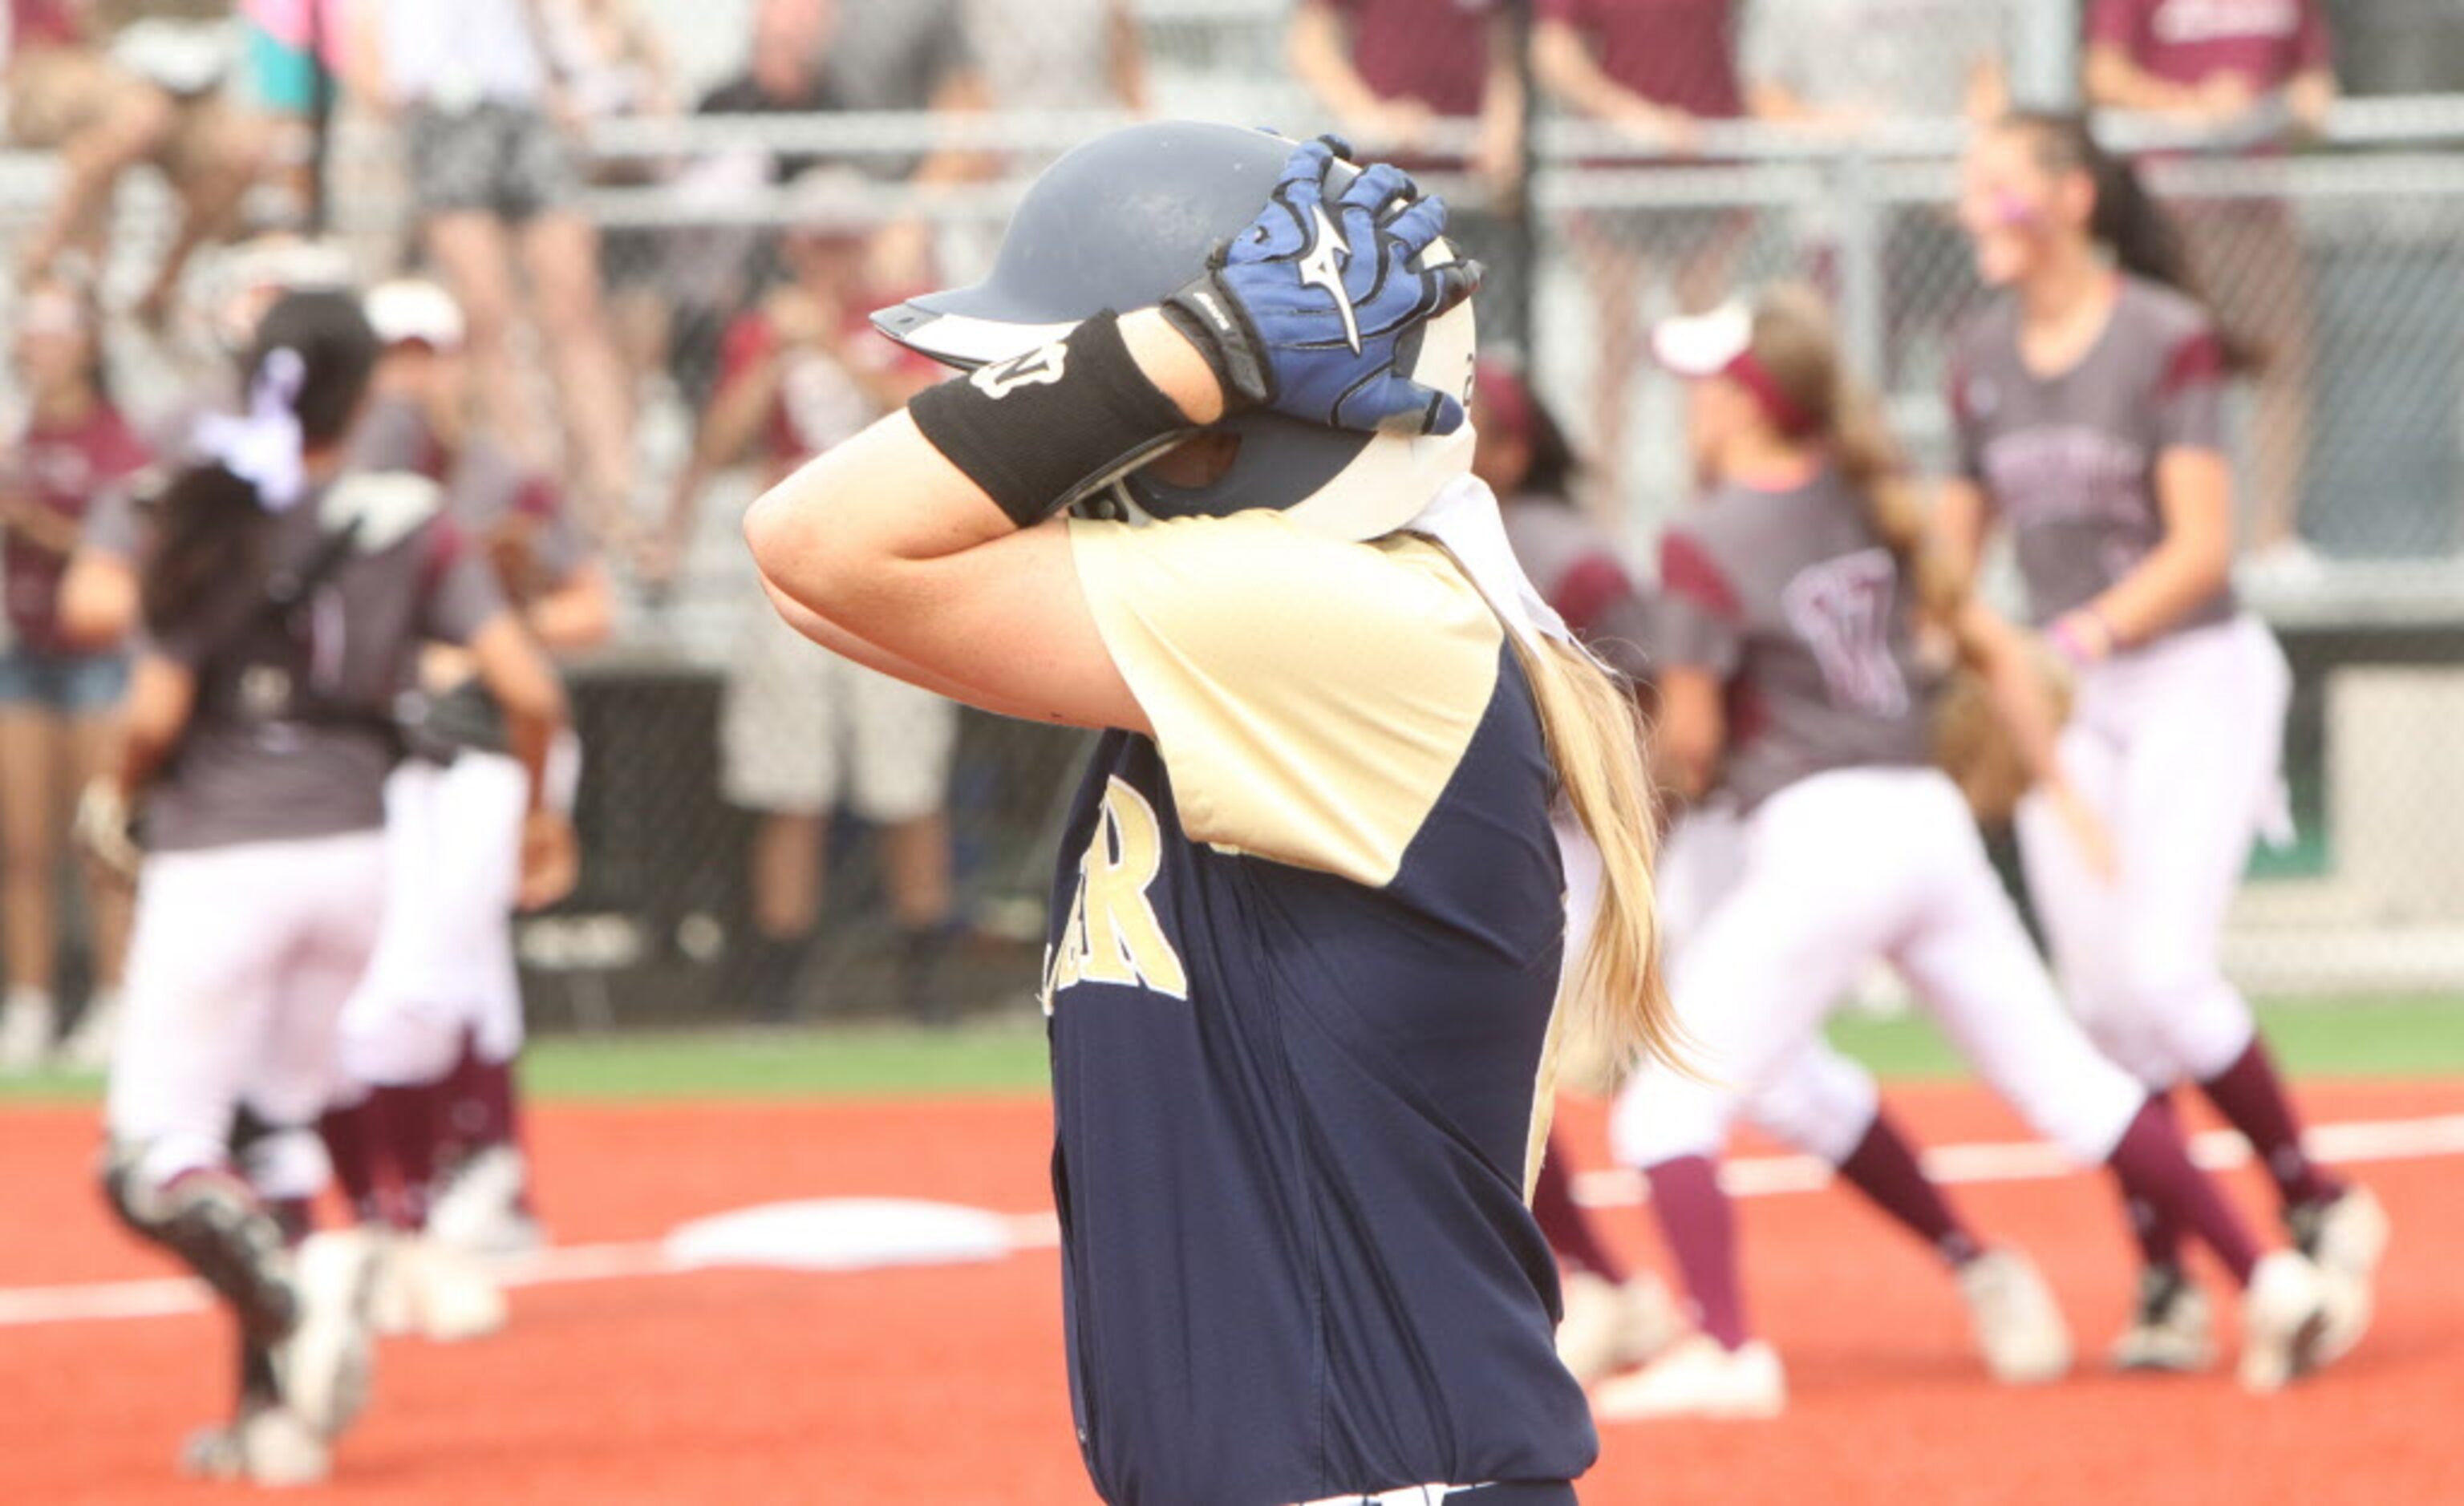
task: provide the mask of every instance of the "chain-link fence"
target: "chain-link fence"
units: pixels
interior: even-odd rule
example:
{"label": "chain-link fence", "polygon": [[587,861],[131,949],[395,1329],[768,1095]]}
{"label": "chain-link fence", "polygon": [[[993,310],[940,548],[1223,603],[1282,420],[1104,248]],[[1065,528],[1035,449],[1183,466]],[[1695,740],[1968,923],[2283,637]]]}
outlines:
{"label": "chain-link fence", "polygon": [[[526,933],[547,1021],[736,1016],[758,1007],[875,1015],[915,1005],[916,991],[975,1005],[1024,994],[1042,929],[1049,839],[1079,745],[1073,735],[965,713],[955,722],[777,664],[777,632],[737,537],[742,509],[762,486],[924,381],[864,330],[863,314],[926,285],[979,275],[1023,183],[1069,143],[1140,113],[1349,131],[1366,149],[1406,160],[1460,206],[1459,233],[1498,273],[1483,297],[1487,342],[1524,363],[1590,459],[1592,500],[1636,548],[1689,493],[1678,392],[1641,358],[1649,320],[1776,276],[1808,279],[1833,295],[1857,364],[1882,383],[1903,434],[1930,466],[1945,455],[1944,352],[1978,292],[1969,247],[1949,217],[1967,116],[2074,98],[2093,4],[1894,0],[637,0],[628,7],[552,0],[581,175],[569,201],[596,231],[595,265],[529,242],[530,207],[443,196],[419,135],[451,124],[449,68],[390,112],[347,93],[327,138],[323,209],[364,277],[422,265],[472,297],[473,251],[439,241],[447,214],[477,205],[504,237],[496,264],[530,292],[468,310],[500,338],[515,398],[480,417],[538,416],[515,440],[578,495],[618,573],[626,605],[616,644],[572,666],[590,763],[580,813],[591,859],[583,892]],[[2298,843],[2262,856],[2235,926],[2234,967],[2262,992],[2454,986],[2464,971],[2464,816],[2440,788],[2440,750],[2464,731],[2464,100],[2414,94],[2338,104],[2322,134],[2293,143],[2285,108],[2263,101],[2230,129],[2118,121],[2118,140],[2166,148],[2153,167],[2228,317],[2286,356],[2279,378],[2237,397],[2234,449],[2244,498],[2281,510],[2297,531],[2248,587],[2287,642],[2300,677],[2290,743]],[[217,358],[210,316],[225,258],[208,251],[187,281],[193,315],[116,323],[110,346],[123,404],[172,410]],[[2433,65],[2464,25],[2464,7],[2411,0],[2341,28],[2350,91],[2455,88]],[[179,216],[179,178],[140,169],[122,183],[104,270],[115,304],[138,299]],[[0,159],[0,223],[22,249],[57,204],[60,160],[31,146]],[[583,317],[620,375],[594,432],[569,346]],[[275,172],[256,187],[258,208],[283,213],[304,186]],[[636,58],[605,21],[627,10],[657,47]]]}

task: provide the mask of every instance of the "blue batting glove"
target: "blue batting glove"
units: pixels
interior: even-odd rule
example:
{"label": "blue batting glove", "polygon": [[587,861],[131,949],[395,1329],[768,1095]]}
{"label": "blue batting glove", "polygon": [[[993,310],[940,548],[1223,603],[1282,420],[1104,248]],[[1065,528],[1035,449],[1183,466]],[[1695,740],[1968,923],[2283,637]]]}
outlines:
{"label": "blue batting glove", "polygon": [[1401,169],[1379,164],[1361,172],[1331,207],[1326,201],[1327,176],[1347,147],[1323,137],[1294,150],[1264,208],[1247,229],[1217,251],[1210,272],[1166,301],[1166,316],[1211,359],[1232,406],[1262,404],[1289,416],[1340,428],[1444,435],[1461,427],[1465,416],[1460,398],[1413,382],[1401,363],[1400,346],[1411,332],[1469,297],[1481,279],[1480,264],[1464,260],[1423,270],[1413,265],[1442,234],[1447,213],[1440,198],[1422,196]]}

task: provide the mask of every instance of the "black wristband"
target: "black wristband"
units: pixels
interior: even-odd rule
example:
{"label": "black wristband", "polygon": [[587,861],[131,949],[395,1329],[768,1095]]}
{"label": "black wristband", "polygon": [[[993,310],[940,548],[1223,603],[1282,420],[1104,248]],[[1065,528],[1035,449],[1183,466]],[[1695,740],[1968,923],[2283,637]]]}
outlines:
{"label": "black wristband", "polygon": [[1206,360],[1221,386],[1227,413],[1272,401],[1274,394],[1272,377],[1263,359],[1261,339],[1242,305],[1225,292],[1218,273],[1210,271],[1175,293],[1160,305],[1160,313]]}
{"label": "black wristband", "polygon": [[1083,322],[1065,338],[926,390],[911,401],[909,413],[925,438],[1022,527],[1031,525],[1103,487],[1196,426],[1138,367],[1118,330],[1118,316],[1108,311]]}

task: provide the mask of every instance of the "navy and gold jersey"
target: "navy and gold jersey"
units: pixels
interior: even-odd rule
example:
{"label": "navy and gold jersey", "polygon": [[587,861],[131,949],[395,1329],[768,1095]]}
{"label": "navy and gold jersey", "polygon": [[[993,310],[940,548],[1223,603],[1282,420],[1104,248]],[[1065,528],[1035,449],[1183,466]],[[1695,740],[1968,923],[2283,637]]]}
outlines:
{"label": "navy and gold jersey", "polygon": [[1063,1227],[1072,1400],[1090,1473],[1112,1506],[1267,1506],[1429,1482],[1572,1479],[1590,1466],[1597,1448],[1584,1397],[1553,1354],[1556,1268],[1525,1205],[1525,1166],[1547,1119],[1539,1084],[1565,931],[1561,874],[1548,817],[1553,780],[1534,703],[1497,620],[1443,551],[1419,538],[1333,544],[1261,513],[1152,525],[1072,524],[1075,564],[1105,642],[1155,731],[1102,738],[1066,833],[1045,985],[1057,1098],[1054,1187]]}

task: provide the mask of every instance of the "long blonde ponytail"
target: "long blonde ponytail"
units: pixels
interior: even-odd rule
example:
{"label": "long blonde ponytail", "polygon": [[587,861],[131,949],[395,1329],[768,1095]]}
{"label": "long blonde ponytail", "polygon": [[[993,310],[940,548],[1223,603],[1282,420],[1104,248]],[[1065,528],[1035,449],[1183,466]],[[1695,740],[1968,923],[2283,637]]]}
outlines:
{"label": "long blonde ponytail", "polygon": [[1570,958],[1543,1086],[1552,1083],[1560,1061],[1597,1063],[1619,1071],[1648,1058],[1682,1062],[1682,1037],[1662,976],[1655,905],[1656,802],[1645,761],[1643,725],[1631,690],[1574,648],[1552,642],[1540,653],[1515,639],[1515,654],[1533,693],[1565,803],[1600,852],[1602,876],[1587,945],[1581,957]]}

